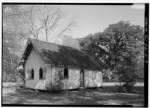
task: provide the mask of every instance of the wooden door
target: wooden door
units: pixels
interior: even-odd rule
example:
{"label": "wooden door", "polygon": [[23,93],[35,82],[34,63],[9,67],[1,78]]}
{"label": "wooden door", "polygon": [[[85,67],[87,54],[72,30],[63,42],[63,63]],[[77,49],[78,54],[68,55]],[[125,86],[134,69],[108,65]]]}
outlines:
{"label": "wooden door", "polygon": [[84,87],[84,71],[83,68],[80,72],[80,87]]}

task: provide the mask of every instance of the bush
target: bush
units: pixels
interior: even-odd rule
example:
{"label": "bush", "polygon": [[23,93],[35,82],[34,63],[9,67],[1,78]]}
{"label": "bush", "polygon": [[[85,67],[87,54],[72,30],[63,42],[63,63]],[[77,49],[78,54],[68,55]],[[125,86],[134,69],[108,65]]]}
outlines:
{"label": "bush", "polygon": [[3,72],[3,79],[2,77],[3,81],[4,82],[16,82],[16,75],[13,73],[7,73]]}
{"label": "bush", "polygon": [[134,85],[132,82],[130,83],[125,83],[123,86],[127,92],[132,92]]}
{"label": "bush", "polygon": [[118,89],[122,89],[124,90],[122,91],[131,92],[136,82],[136,78],[137,78],[135,73],[132,67],[131,67],[126,66],[122,67],[118,73],[117,72],[119,82],[124,84],[120,85],[121,86],[123,86]]}

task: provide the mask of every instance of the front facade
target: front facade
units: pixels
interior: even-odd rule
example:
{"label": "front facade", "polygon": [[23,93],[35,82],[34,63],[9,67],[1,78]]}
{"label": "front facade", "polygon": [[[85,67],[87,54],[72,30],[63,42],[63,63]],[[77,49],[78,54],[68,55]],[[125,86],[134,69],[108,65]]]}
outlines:
{"label": "front facade", "polygon": [[36,48],[32,47],[24,64],[25,82],[24,85],[27,88],[37,89],[46,90],[60,90],[73,89],[77,89],[81,87],[83,88],[96,87],[101,87],[102,85],[102,73],[100,70],[96,69],[85,68],[75,65],[69,65],[65,64],[65,65],[61,63],[56,65],[53,62],[49,63],[44,60],[43,61],[43,57],[39,52]]}

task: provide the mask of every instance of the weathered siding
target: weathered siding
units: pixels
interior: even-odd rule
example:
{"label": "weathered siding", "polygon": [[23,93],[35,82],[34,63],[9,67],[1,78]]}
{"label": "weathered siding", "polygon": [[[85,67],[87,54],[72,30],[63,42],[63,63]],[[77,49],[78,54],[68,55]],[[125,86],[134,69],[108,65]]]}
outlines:
{"label": "weathered siding", "polygon": [[[25,86],[28,88],[40,89],[44,89],[46,88],[46,84],[49,80],[49,74],[50,73],[46,72],[46,80],[39,80],[39,71],[40,67],[44,67],[45,65],[44,61],[42,60],[40,56],[39,56],[35,50],[32,50],[29,56],[28,57],[28,58],[25,65],[25,75],[26,79]],[[33,67],[34,71],[34,80],[31,80],[27,79],[28,74],[27,73],[28,68],[30,71]]]}
{"label": "weathered siding", "polygon": [[102,73],[100,72],[88,70],[85,70],[85,87],[100,87],[102,84]]}
{"label": "weathered siding", "polygon": [[52,66],[47,64],[46,64],[45,68],[46,66],[46,74],[45,87],[42,89],[51,90],[52,88],[52,80],[53,82],[52,73]]}
{"label": "weathered siding", "polygon": [[54,67],[53,65],[52,70],[52,89],[55,90],[63,89],[64,84],[63,83],[63,70],[65,70],[61,67]]}
{"label": "weathered siding", "polygon": [[[61,89],[65,90],[66,89],[75,89],[80,87],[80,69],[73,68],[69,68],[68,71],[69,72],[68,75],[69,75],[68,79],[64,79],[64,70],[63,72],[64,68],[62,67],[53,67],[52,70],[52,81],[53,79],[52,83],[53,87],[51,88],[59,90],[57,89],[59,89],[63,90]],[[84,70],[84,84],[86,85],[84,85],[86,88],[91,87],[101,87],[102,85],[102,72],[89,70]]]}
{"label": "weathered siding", "polygon": [[80,87],[80,70],[78,69],[69,69],[69,77],[67,81],[67,89],[75,89]]}
{"label": "weathered siding", "polygon": [[80,81],[79,78],[80,77],[79,74],[79,70],[75,69],[68,69],[68,73],[69,71],[68,75],[69,75],[68,79],[64,79],[64,68],[62,67],[53,67],[52,70],[52,74],[53,72],[52,77],[52,86],[53,84],[52,88],[55,89],[64,89],[62,90],[67,89],[74,89],[79,87],[80,82],[78,81]]}
{"label": "weathered siding", "polygon": [[80,71],[81,70],[72,68],[70,69],[69,67],[68,72],[69,72],[68,75],[68,79],[64,79],[64,68],[62,67],[53,67],[52,70],[52,89],[56,90],[61,89],[61,90],[70,89],[74,89],[79,88],[80,84]]}
{"label": "weathered siding", "polygon": [[96,75],[96,79],[97,87],[101,87],[102,86],[103,78],[102,72],[97,72]]}

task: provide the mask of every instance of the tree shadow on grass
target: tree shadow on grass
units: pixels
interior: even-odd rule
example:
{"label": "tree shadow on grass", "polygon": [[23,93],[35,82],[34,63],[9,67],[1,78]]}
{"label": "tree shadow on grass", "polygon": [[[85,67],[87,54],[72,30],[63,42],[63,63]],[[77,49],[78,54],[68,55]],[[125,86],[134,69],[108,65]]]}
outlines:
{"label": "tree shadow on grass", "polygon": [[[39,104],[60,105],[107,105],[112,104],[113,101],[115,105],[116,104],[128,104],[137,103],[135,102],[141,103],[144,101],[144,97],[141,95],[131,95],[123,93],[109,92],[105,91],[105,87],[102,91],[102,89],[96,90],[97,89],[89,90],[79,90],[73,91],[55,92],[36,92],[29,90],[21,90],[13,92],[10,93],[5,96],[2,97],[3,103],[4,104]],[[136,99],[138,100],[135,100]]]}

